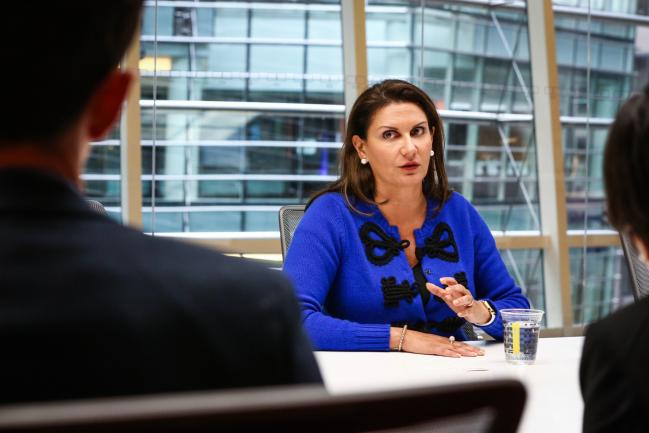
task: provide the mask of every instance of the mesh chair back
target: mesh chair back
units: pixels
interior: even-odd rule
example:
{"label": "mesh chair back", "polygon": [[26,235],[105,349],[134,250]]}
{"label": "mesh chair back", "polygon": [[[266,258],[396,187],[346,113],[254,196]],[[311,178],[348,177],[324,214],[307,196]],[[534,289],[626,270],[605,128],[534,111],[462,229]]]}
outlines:
{"label": "mesh chair back", "polygon": [[642,262],[638,251],[632,241],[627,234],[620,234],[622,245],[628,267],[630,272],[634,297],[636,301],[649,295],[649,269],[646,264]]}
{"label": "mesh chair back", "polygon": [[323,433],[378,433],[515,433],[525,404],[526,393],[522,384],[515,380],[495,380],[410,389],[329,396],[323,387],[298,386],[130,397],[90,400],[34,403],[0,406],[0,432],[74,432],[95,433],[180,432],[184,433],[211,432],[271,432],[294,433],[300,432]]}
{"label": "mesh chair back", "polygon": [[91,209],[97,213],[106,216],[108,216],[108,214],[102,203],[99,202],[95,200],[86,200],[86,202]]}
{"label": "mesh chair back", "polygon": [[285,258],[287,252],[295,231],[305,212],[305,205],[288,205],[280,208],[279,212],[279,216],[280,238],[283,258]]}

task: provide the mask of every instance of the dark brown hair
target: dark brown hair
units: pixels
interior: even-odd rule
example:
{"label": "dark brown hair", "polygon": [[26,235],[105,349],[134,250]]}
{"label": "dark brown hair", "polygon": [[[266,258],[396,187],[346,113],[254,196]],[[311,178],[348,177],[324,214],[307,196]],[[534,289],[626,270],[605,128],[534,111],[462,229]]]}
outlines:
{"label": "dark brown hair", "polygon": [[621,106],[609,131],[604,154],[604,175],[608,215],[611,224],[620,231],[625,231],[638,237],[649,248],[649,199],[647,195],[647,190],[649,186],[649,84],[642,93],[633,95]]}
{"label": "dark brown hair", "polygon": [[316,193],[309,201],[308,206],[321,195],[330,192],[337,192],[343,195],[349,207],[354,211],[361,213],[354,205],[354,201],[358,200],[370,204],[375,204],[375,180],[371,168],[367,165],[362,165],[351,138],[356,135],[365,140],[369,126],[377,112],[384,107],[393,103],[414,103],[425,113],[430,131],[434,126],[433,139],[433,148],[435,155],[432,159],[422,185],[424,195],[438,200],[437,211],[441,208],[450,195],[444,164],[444,137],[443,126],[432,99],[422,90],[416,86],[406,81],[390,79],[375,84],[367,89],[358,97],[353,106],[348,119],[345,138],[340,156],[340,178],[324,189]]}
{"label": "dark brown hair", "polygon": [[133,37],[140,18],[143,0],[63,0],[42,2],[12,1],[2,4],[3,23],[0,27],[0,50],[4,64],[0,70],[0,82],[3,86],[2,99],[0,106],[0,142],[43,141],[50,139],[66,130],[82,112],[93,93],[107,76],[109,72],[117,67]]}

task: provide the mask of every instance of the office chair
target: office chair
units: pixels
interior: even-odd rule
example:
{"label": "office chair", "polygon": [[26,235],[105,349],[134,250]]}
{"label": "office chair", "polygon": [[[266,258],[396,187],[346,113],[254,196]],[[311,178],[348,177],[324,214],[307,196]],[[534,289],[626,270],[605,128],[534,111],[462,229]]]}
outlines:
{"label": "office chair", "polygon": [[281,246],[283,259],[285,259],[288,249],[293,237],[293,235],[297,227],[305,212],[305,205],[287,205],[280,208],[279,213],[279,222]]}
{"label": "office chair", "polygon": [[[305,205],[287,205],[280,208],[279,215],[280,239],[283,259],[285,259],[286,255],[296,229],[301,219],[304,215],[305,209]],[[491,340],[492,338],[483,332],[479,335],[471,323],[465,322],[462,326],[464,332],[468,340],[476,341],[477,340]]]}
{"label": "office chair", "polygon": [[635,246],[629,236],[625,233],[620,233],[621,242],[627,264],[631,277],[633,292],[634,297],[636,301],[643,298],[649,294],[649,269],[645,263],[643,263]]}
{"label": "office chair", "polygon": [[104,216],[108,216],[108,214],[106,210],[103,205],[99,201],[87,199],[86,202],[90,208],[91,209],[97,213],[100,214]]}
{"label": "office chair", "polygon": [[112,433],[137,432],[251,432],[306,432],[321,433],[400,432],[515,433],[521,417],[526,397],[525,387],[517,380],[495,380],[422,388],[331,396],[321,386],[298,386],[130,397],[91,400],[20,404],[0,407],[0,432],[8,431],[29,433],[62,432]]}

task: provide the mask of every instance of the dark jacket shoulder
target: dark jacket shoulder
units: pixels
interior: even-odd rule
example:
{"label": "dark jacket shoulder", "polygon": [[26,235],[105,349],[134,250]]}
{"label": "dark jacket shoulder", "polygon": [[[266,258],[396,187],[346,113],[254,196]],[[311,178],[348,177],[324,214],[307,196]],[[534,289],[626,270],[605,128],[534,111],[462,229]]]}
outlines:
{"label": "dark jacket shoulder", "polygon": [[645,408],[649,406],[649,348],[646,344],[649,338],[649,298],[628,306],[589,326],[586,333],[580,369],[580,383],[585,406],[584,411],[584,432],[605,432],[615,430],[629,432],[641,432],[646,431],[643,414]]}

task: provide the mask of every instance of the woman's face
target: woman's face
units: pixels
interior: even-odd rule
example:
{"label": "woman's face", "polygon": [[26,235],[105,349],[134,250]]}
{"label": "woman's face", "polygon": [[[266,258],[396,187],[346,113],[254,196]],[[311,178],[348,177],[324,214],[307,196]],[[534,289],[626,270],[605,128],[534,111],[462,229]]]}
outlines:
{"label": "woman's face", "polygon": [[392,103],[377,111],[368,128],[366,141],[357,136],[353,136],[353,143],[360,157],[367,159],[376,181],[376,188],[379,192],[406,187],[421,187],[422,182],[428,170],[432,145],[432,133],[425,114],[423,110],[413,103]]}

